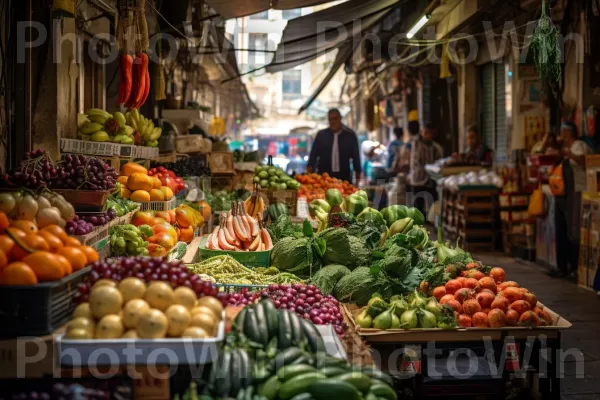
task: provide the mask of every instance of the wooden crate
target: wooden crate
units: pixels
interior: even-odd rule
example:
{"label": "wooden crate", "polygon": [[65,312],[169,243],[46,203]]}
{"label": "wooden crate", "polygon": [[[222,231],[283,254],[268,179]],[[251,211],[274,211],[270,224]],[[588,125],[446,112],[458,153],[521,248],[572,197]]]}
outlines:
{"label": "wooden crate", "polygon": [[283,203],[287,205],[290,211],[291,216],[297,216],[297,210],[298,194],[297,190],[268,190],[267,193],[267,197],[269,204]]}
{"label": "wooden crate", "polygon": [[235,173],[233,158],[233,152],[210,152],[208,156],[209,165],[211,169],[211,173],[214,175],[234,175]]}

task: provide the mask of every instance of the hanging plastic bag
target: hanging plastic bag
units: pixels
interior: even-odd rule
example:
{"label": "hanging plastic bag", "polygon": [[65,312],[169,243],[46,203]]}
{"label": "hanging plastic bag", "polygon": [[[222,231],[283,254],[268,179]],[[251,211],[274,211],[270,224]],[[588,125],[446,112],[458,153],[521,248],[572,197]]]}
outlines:
{"label": "hanging plastic bag", "polygon": [[533,217],[545,216],[545,204],[544,195],[542,191],[541,185],[536,189],[534,190],[532,194],[530,199],[530,203],[528,209],[528,214]]}

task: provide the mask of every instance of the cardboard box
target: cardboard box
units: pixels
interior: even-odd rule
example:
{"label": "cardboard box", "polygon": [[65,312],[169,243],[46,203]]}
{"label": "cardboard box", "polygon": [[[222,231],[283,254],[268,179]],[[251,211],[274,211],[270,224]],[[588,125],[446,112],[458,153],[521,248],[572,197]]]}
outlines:
{"label": "cardboard box", "polygon": [[23,378],[39,378],[44,376],[53,374],[54,362],[54,347],[52,334],[38,338],[20,338],[0,340],[0,379]]}

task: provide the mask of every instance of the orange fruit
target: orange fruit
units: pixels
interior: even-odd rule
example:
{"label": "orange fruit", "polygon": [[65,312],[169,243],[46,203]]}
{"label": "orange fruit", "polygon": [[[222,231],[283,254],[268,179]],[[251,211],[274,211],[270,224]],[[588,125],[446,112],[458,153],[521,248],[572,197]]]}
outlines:
{"label": "orange fruit", "polygon": [[70,275],[73,271],[72,266],[68,259],[65,257],[59,254],[54,254],[54,255],[59,262],[63,271],[64,275],[65,276]]}
{"label": "orange fruit", "polygon": [[2,233],[9,227],[10,223],[8,218],[4,212],[0,212],[0,233]]}
{"label": "orange fruit", "polygon": [[78,247],[65,246],[57,251],[57,254],[64,256],[68,260],[72,267],[73,271],[77,271],[83,268],[87,265],[88,261],[86,256],[84,252]]}
{"label": "orange fruit", "polygon": [[11,259],[17,261],[21,260],[31,253],[38,251],[49,251],[50,247],[43,237],[40,236],[36,233],[30,233],[23,238],[15,239],[16,244],[13,248],[10,255]]}
{"label": "orange fruit", "polygon": [[152,201],[164,201],[164,193],[159,189],[153,188],[155,189],[151,189],[149,193],[151,202]]}
{"label": "orange fruit", "polygon": [[64,245],[60,238],[47,231],[42,230],[38,232],[38,235],[42,237],[48,243],[51,252],[55,252],[59,249],[63,247],[64,247]]}
{"label": "orange fruit", "polygon": [[57,237],[63,241],[68,237],[68,236],[65,230],[61,227],[57,225],[48,225],[41,230],[45,231],[50,233]]}
{"label": "orange fruit", "polygon": [[82,245],[80,241],[74,237],[68,236],[66,238],[62,239],[65,246],[75,247],[79,247]]}
{"label": "orange fruit", "polygon": [[128,176],[127,176],[121,175],[123,176],[119,176],[117,180],[122,186],[126,186],[127,184]]}
{"label": "orange fruit", "polygon": [[24,238],[27,234],[27,233],[20,229],[12,227],[11,227],[6,230],[6,231],[10,238],[14,240],[16,238]]}
{"label": "orange fruit", "polygon": [[93,248],[89,246],[81,246],[80,249],[85,255],[87,260],[88,265],[89,264],[99,260],[99,256],[96,250]]}
{"label": "orange fruit", "polygon": [[64,276],[63,264],[58,260],[55,254],[45,251],[35,251],[37,252],[27,255],[22,261],[32,269],[40,282],[47,281],[53,281],[62,279]]}
{"label": "orange fruit", "polygon": [[136,190],[130,195],[129,199],[132,201],[145,203],[143,202],[149,202],[151,199],[150,194],[148,191],[142,190]]}
{"label": "orange fruit", "polygon": [[0,273],[0,284],[5,285],[34,285],[38,283],[37,277],[34,271],[26,264],[22,262],[15,262],[7,265]]}
{"label": "orange fruit", "polygon": [[13,240],[7,235],[0,235],[0,251],[4,252],[7,255],[9,255],[12,249],[15,244]]}
{"label": "orange fruit", "polygon": [[152,181],[152,188],[155,189],[160,189],[162,186],[162,184],[159,178],[155,176],[153,176],[151,177]]}
{"label": "orange fruit", "polygon": [[31,221],[23,220],[13,220],[10,225],[10,226],[21,230],[25,232],[26,233],[34,233],[38,231],[37,225]]}
{"label": "orange fruit", "polygon": [[146,168],[139,164],[132,162],[128,162],[121,167],[121,175],[128,177],[135,173],[139,173],[142,175],[147,175],[148,171]]}

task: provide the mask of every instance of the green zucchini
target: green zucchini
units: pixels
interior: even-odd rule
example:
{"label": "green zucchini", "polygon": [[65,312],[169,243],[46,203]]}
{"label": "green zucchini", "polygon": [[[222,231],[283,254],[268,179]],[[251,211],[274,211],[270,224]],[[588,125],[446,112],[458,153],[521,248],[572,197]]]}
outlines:
{"label": "green zucchini", "polygon": [[393,387],[394,383],[392,377],[388,374],[378,369],[374,368],[365,368],[365,369],[361,371],[368,376],[374,379],[377,379]]}
{"label": "green zucchini", "polygon": [[310,360],[305,354],[302,355],[291,363],[288,365],[296,365],[307,364],[311,364],[310,361]]}
{"label": "green zucchini", "polygon": [[234,320],[234,324],[239,331],[243,332],[244,330],[244,325],[245,317],[249,308],[250,307],[244,307],[237,315],[235,319]]}
{"label": "green zucchini", "polygon": [[369,391],[375,395],[380,398],[384,398],[388,400],[397,400],[397,395],[394,389],[388,385],[384,384],[376,383],[370,387]]}
{"label": "green zucchini", "polygon": [[292,346],[292,329],[289,314],[285,312],[281,312],[278,327],[278,346],[280,349],[284,349],[288,348]]}
{"label": "green zucchini", "polygon": [[283,384],[280,389],[278,395],[279,400],[289,400],[299,394],[303,393],[308,392],[311,387],[314,383],[322,380],[326,380],[326,376],[321,374],[317,372],[312,372],[300,375],[299,375],[291,379]]}
{"label": "green zucchini", "polygon": [[253,398],[254,392],[254,388],[253,386],[249,386],[246,390],[245,396],[245,400],[252,400]]}
{"label": "green zucchini", "polygon": [[292,341],[295,345],[299,345],[301,342],[304,335],[303,334],[302,326],[301,325],[300,320],[295,312],[291,312],[287,310],[283,310],[289,315],[290,322],[292,327]]}
{"label": "green zucchini", "polygon": [[263,385],[259,391],[259,395],[266,397],[269,400],[275,400],[280,389],[282,383],[278,379],[277,375],[274,375],[266,381]]}
{"label": "green zucchini", "polygon": [[270,299],[264,299],[258,304],[262,304],[267,320],[268,329],[270,338],[277,336],[278,331],[279,317],[279,313]]}
{"label": "green zucchini", "polygon": [[335,397],[346,400],[361,400],[362,397],[359,391],[351,384],[337,379],[328,379],[316,381],[310,386],[310,392],[316,400],[331,400],[331,394],[335,394]]}
{"label": "green zucchini", "polygon": [[258,342],[261,343],[266,347],[269,341],[269,334],[268,329],[267,320],[263,306],[259,302],[254,308],[257,323],[259,332],[259,337],[262,339]]}
{"label": "green zucchini", "polygon": [[245,398],[245,389],[243,388],[237,392],[236,400],[244,400]]}
{"label": "green zucchini", "polygon": [[290,400],[314,400],[311,394],[309,393],[302,393],[300,394],[295,396]]}
{"label": "green zucchini", "polygon": [[222,356],[221,361],[220,368],[218,374],[215,378],[214,390],[219,396],[224,396],[230,393],[231,387],[231,381],[229,375],[230,371],[231,353],[229,352],[224,352]]}
{"label": "green zucchini", "polygon": [[247,312],[244,321],[244,334],[252,341],[260,344],[262,341],[258,327],[258,324],[256,318],[255,310],[251,307]]}
{"label": "green zucchini", "polygon": [[242,379],[241,384],[241,388],[245,388],[252,383],[252,366],[250,363],[249,357],[246,351],[242,349],[238,349],[240,357]]}
{"label": "green zucchini", "polygon": [[241,384],[242,376],[242,369],[241,358],[237,350],[233,350],[231,353],[231,358],[230,363],[229,370],[231,385],[231,389],[230,394],[235,395],[239,391],[242,386]]}
{"label": "green zucchini", "polygon": [[304,337],[306,337],[308,341],[309,346],[312,352],[315,353],[318,351],[325,351],[325,345],[321,336],[319,332],[313,323],[304,319],[299,319],[302,327]]}
{"label": "green zucchini", "polygon": [[366,393],[368,392],[371,385],[371,378],[368,376],[360,372],[355,371],[353,372],[349,372],[345,374],[337,376],[336,379],[352,384],[355,388],[361,392]]}
{"label": "green zucchini", "polygon": [[295,360],[302,356],[302,352],[299,348],[295,347],[289,347],[281,352],[274,358],[273,363],[274,369],[277,370],[285,365],[289,365]]}
{"label": "green zucchini", "polygon": [[372,393],[368,393],[365,397],[365,400],[378,400],[378,397]]}
{"label": "green zucchini", "polygon": [[315,368],[309,365],[303,364],[298,365],[291,365],[285,366],[281,368],[277,371],[277,375],[280,381],[285,382],[299,375],[311,372],[316,372]]}
{"label": "green zucchini", "polygon": [[349,372],[348,369],[342,367],[334,366],[328,366],[330,367],[326,367],[319,369],[319,372],[327,376],[328,377],[336,377],[336,376],[345,374]]}

